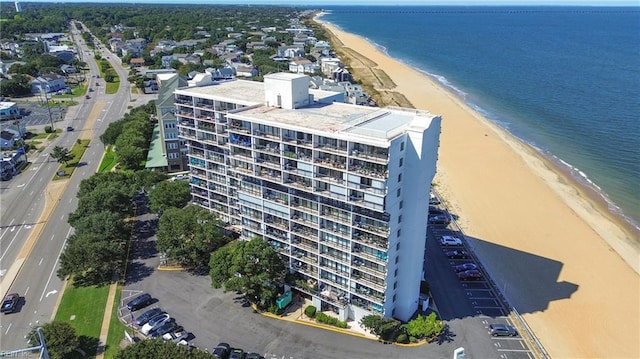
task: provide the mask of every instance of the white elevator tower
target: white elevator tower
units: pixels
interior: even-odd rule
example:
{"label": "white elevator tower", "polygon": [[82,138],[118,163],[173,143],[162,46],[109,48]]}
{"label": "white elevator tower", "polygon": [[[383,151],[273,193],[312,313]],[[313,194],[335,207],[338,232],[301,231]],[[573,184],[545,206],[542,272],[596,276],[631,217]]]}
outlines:
{"label": "white elevator tower", "polygon": [[15,8],[16,12],[19,12],[17,13],[21,12],[21,6],[19,2],[17,1],[15,1]]}

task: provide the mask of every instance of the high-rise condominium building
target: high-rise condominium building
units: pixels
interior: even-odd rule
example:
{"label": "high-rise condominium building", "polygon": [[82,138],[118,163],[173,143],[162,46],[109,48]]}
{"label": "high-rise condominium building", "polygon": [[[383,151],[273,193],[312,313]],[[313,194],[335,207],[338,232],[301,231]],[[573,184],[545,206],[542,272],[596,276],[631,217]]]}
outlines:
{"label": "high-rise condominium building", "polygon": [[411,109],[366,107],[342,103],[343,93],[309,90],[309,76],[295,74],[279,73],[265,76],[264,83],[238,80],[202,87],[176,89],[175,94],[176,114],[181,138],[187,141],[191,188],[194,201],[218,214],[222,220],[237,228],[243,239],[261,238],[269,242],[283,257],[287,266],[296,279],[291,282],[292,287],[311,298],[318,309],[335,311],[342,320],[359,318],[372,313],[408,320],[417,310],[425,246],[430,184],[435,175],[441,118],[426,112]]}

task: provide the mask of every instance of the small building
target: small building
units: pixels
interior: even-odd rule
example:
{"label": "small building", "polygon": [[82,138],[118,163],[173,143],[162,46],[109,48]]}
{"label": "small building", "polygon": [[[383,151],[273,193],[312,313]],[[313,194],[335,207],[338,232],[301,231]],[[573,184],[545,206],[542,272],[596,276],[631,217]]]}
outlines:
{"label": "small building", "polygon": [[2,101],[4,102],[0,102],[0,120],[11,120],[16,119],[21,117],[21,113],[20,110],[15,102],[6,102]]}
{"label": "small building", "polygon": [[31,92],[35,94],[44,92],[45,93],[57,92],[57,91],[66,89],[68,87],[65,81],[65,78],[57,74],[53,73],[44,74],[31,81]]}
{"label": "small building", "polygon": [[144,58],[139,58],[139,57],[137,58],[131,58],[129,64],[132,67],[141,67],[145,65],[145,61]]}

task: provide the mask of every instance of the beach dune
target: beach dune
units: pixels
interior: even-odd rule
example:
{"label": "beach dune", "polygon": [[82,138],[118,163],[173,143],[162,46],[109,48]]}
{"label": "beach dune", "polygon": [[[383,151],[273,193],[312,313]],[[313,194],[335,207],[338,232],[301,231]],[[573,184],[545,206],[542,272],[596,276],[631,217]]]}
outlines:
{"label": "beach dune", "polygon": [[400,92],[415,108],[426,110],[443,117],[436,187],[459,222],[492,278],[499,285],[513,307],[519,311],[551,357],[556,358],[640,358],[640,257],[637,246],[637,235],[621,225],[596,201],[538,153],[483,117],[453,93],[432,78],[384,54],[364,38],[345,32],[316,18],[350,51],[370,60],[350,64],[357,76],[358,66],[373,66],[382,71],[395,83],[396,88],[379,90]]}

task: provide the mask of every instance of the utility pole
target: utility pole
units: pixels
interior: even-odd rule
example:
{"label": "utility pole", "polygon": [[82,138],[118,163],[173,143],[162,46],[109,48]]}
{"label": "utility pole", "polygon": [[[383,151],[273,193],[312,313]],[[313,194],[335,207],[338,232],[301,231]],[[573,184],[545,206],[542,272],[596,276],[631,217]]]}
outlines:
{"label": "utility pole", "polygon": [[52,131],[55,131],[53,119],[49,103],[49,100],[48,93],[43,90],[42,84],[40,84],[40,88],[42,93],[43,91],[48,111],[49,118]]}

